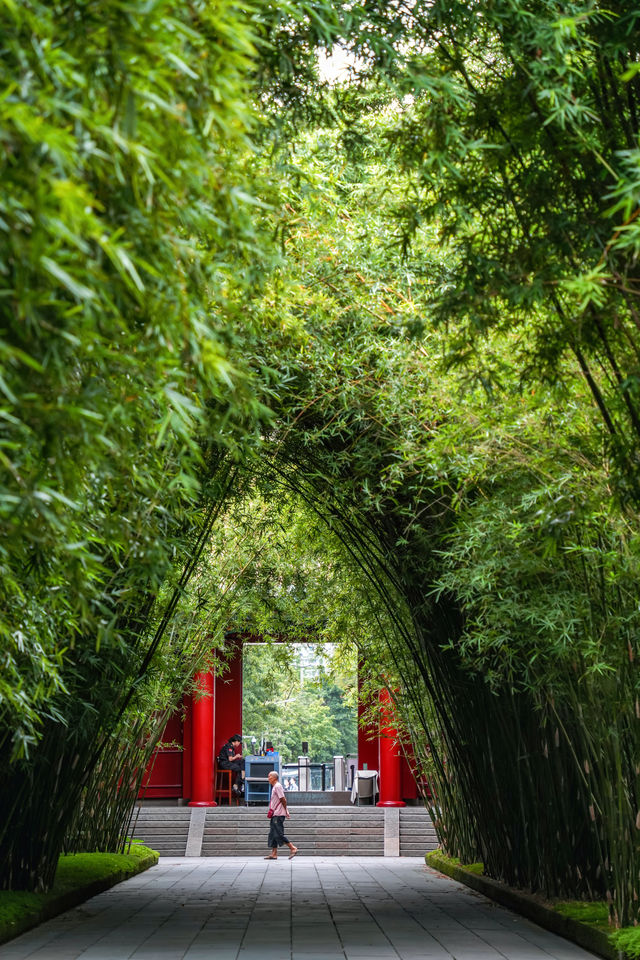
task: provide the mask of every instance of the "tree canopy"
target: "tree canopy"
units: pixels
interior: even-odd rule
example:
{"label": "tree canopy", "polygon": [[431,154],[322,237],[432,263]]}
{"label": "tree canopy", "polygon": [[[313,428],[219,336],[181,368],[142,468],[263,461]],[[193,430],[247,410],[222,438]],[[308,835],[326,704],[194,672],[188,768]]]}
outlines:
{"label": "tree canopy", "polygon": [[[170,689],[174,699],[213,644],[222,658],[228,625],[319,632],[326,640],[354,637],[376,683],[389,685],[405,732],[436,793],[435,824],[449,853],[483,862],[491,877],[561,896],[607,896],[614,923],[636,921],[639,833],[637,622],[639,417],[637,407],[638,13],[632,4],[559,6],[550,0],[479,0],[477,4],[298,1],[244,9],[234,2],[12,3],[0,7],[5,95],[0,104],[3,191],[0,200],[0,567],[0,743],[5,792],[0,842],[4,883],[32,887],[48,884],[63,845],[116,843],[122,817],[102,835],[86,830],[96,802],[109,806],[127,768],[130,800],[155,733],[141,721]],[[350,54],[351,75],[338,83],[319,76],[317,52],[338,43]]]}

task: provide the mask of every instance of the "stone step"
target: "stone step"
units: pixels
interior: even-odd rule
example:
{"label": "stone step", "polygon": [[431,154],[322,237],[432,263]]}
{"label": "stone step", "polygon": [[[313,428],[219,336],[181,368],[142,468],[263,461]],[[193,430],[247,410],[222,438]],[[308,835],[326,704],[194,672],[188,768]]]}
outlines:
{"label": "stone step", "polygon": [[[384,856],[386,847],[388,855],[419,856],[437,847],[435,832],[427,811],[421,808],[394,808],[294,805],[290,824],[286,828],[304,856]],[[230,807],[200,808],[144,806],[137,808],[137,818],[130,831],[131,835],[157,850],[162,856],[185,856],[188,847],[190,856],[257,856],[266,845],[269,827],[265,807]]]}
{"label": "stone step", "polygon": [[[325,824],[304,824],[292,818],[287,823],[298,832],[320,837],[327,836],[333,836],[343,838],[384,834],[384,823],[370,826],[329,825]],[[251,825],[241,825],[237,827],[220,825],[205,828],[204,835],[222,837],[258,833],[269,827],[265,819],[265,824]],[[180,833],[169,828],[153,831],[160,835],[168,833]],[[422,838],[413,836],[405,839],[414,840]]]}
{"label": "stone step", "polygon": [[[351,807],[311,805],[295,805],[296,812],[316,816],[321,814],[338,817],[349,816],[381,816],[385,813],[383,808],[375,807]],[[214,808],[207,808],[217,813],[231,816],[236,815],[254,815],[266,814],[267,804],[262,805],[240,806],[221,806]]]}
{"label": "stone step", "polygon": [[320,806],[350,806],[350,791],[291,791],[287,793],[287,802],[289,806],[309,805]]}

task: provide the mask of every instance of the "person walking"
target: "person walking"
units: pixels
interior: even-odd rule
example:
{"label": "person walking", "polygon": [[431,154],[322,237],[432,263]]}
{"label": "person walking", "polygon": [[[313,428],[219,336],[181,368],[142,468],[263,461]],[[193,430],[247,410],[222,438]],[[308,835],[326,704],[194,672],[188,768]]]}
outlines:
{"label": "person walking", "polygon": [[288,845],[290,852],[289,858],[290,860],[298,853],[298,848],[294,846],[284,834],[284,820],[290,818],[287,807],[287,803],[283,787],[279,782],[278,772],[272,771],[267,775],[272,789],[267,816],[270,816],[270,827],[268,841],[268,845],[271,849],[271,854],[264,858],[268,860],[276,860],[278,856],[278,848],[284,844]]}

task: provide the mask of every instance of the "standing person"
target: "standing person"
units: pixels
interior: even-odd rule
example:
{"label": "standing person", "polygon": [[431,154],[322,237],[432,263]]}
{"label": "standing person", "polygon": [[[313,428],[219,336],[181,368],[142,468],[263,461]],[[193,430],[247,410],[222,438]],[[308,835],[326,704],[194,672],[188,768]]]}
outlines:
{"label": "standing person", "polygon": [[278,847],[284,844],[288,845],[290,852],[289,859],[293,858],[298,852],[298,848],[293,845],[284,834],[284,820],[290,818],[287,807],[287,803],[283,787],[279,782],[279,774],[272,770],[268,775],[269,782],[272,788],[269,809],[272,813],[268,841],[268,845],[271,849],[271,854],[264,858],[268,860],[274,860],[278,858]]}
{"label": "standing person", "polygon": [[232,735],[222,748],[217,759],[218,769],[231,770],[236,773],[235,779],[232,788],[234,794],[240,796],[244,791],[244,759],[242,756],[242,740],[241,735]]}

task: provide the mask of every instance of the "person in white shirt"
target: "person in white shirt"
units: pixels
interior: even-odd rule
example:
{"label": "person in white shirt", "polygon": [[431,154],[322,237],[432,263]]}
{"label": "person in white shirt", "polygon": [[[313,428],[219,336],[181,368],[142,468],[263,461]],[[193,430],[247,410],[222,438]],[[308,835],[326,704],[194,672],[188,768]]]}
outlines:
{"label": "person in white shirt", "polygon": [[284,790],[279,781],[278,772],[272,771],[267,775],[272,789],[268,813],[270,817],[270,827],[268,841],[268,845],[271,849],[271,854],[264,858],[272,861],[278,858],[278,847],[286,844],[290,850],[289,860],[293,858],[298,852],[298,848],[293,845],[284,834],[284,820],[290,818],[287,807],[287,803]]}

